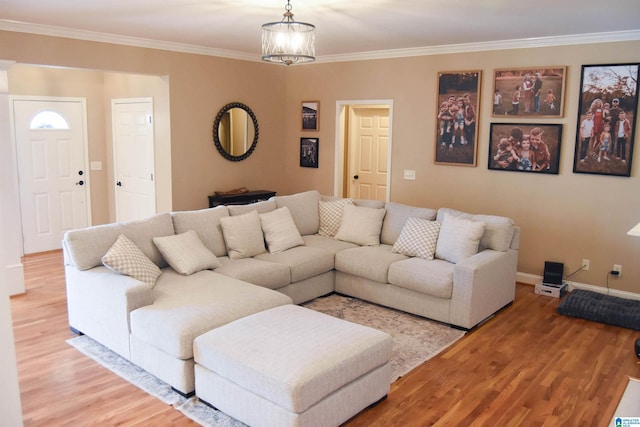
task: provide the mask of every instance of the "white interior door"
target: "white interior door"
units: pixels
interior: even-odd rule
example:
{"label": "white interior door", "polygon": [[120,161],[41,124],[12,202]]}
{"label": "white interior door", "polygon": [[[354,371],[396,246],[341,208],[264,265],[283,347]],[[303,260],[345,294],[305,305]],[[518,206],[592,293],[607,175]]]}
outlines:
{"label": "white interior door", "polygon": [[86,105],[84,99],[72,98],[52,98],[12,97],[13,127],[17,156],[23,243],[24,254],[47,251],[61,248],[61,243],[64,233],[68,230],[89,226],[90,210],[87,159]]}
{"label": "white interior door", "polygon": [[145,218],[156,213],[156,205],[154,145],[153,104],[151,98],[138,98],[134,99],[112,99],[115,194],[116,214],[116,221],[125,221]]}
{"label": "white interior door", "polygon": [[387,107],[374,108],[354,107],[351,111],[349,123],[349,173],[348,178],[350,182],[348,195],[353,198],[370,199],[387,201],[387,193],[388,156],[389,146],[389,111]]}

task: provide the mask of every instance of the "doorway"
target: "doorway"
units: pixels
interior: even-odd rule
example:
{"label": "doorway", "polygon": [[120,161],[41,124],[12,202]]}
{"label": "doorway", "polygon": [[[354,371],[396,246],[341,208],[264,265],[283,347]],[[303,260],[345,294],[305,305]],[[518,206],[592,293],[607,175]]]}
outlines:
{"label": "doorway", "polygon": [[28,254],[60,249],[63,236],[66,231],[90,225],[90,183],[88,179],[86,99],[78,98],[11,96],[11,119],[16,151],[23,246],[23,253]]}
{"label": "doorway", "polygon": [[390,169],[391,165],[392,113],[393,102],[389,100],[375,100],[373,101],[338,101],[336,111],[336,156],[334,188],[334,195],[341,197],[347,197],[388,201],[390,197]]}
{"label": "doorway", "polygon": [[113,143],[114,158],[115,198],[116,221],[127,221],[140,219],[148,217],[156,213],[155,162],[153,105],[152,98],[132,98],[128,99],[112,99]]}

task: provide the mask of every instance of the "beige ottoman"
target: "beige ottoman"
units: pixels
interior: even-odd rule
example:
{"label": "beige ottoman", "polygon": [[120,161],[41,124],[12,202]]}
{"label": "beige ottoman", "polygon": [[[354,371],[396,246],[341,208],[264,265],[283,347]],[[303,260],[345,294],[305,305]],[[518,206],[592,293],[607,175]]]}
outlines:
{"label": "beige ottoman", "polygon": [[202,400],[231,416],[251,426],[338,426],[372,404],[382,399],[389,393],[391,375],[390,360],[392,352],[392,339],[386,333],[294,305],[286,305],[264,311],[235,321],[197,337],[194,342],[196,395]]}

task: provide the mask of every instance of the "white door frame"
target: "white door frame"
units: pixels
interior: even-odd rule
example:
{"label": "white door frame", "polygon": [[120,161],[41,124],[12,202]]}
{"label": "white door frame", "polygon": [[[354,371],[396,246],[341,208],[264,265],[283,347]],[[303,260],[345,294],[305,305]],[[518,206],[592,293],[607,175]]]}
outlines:
{"label": "white door frame", "polygon": [[342,197],[342,189],[344,180],[345,168],[345,143],[348,138],[347,131],[345,126],[346,120],[345,114],[346,108],[350,106],[365,107],[388,107],[389,111],[389,132],[388,147],[386,201],[390,201],[391,179],[392,149],[392,142],[393,104],[393,100],[389,99],[382,99],[380,100],[350,100],[336,101],[336,116],[335,120],[336,126],[335,145],[334,168],[335,172],[334,177],[334,196],[338,197]]}
{"label": "white door frame", "polygon": [[[18,143],[15,131],[15,119],[13,109],[13,102],[17,100],[32,101],[55,102],[78,102],[82,104],[83,126],[83,149],[84,153],[83,160],[84,164],[83,169],[85,172],[85,186],[86,198],[85,209],[88,225],[92,225],[91,206],[91,184],[89,164],[88,129],[88,124],[86,102],[86,98],[82,97],[63,97],[41,96],[17,95],[9,95],[10,109],[11,136],[14,152],[14,164],[19,165],[17,156],[18,150]],[[20,239],[21,255],[24,255],[24,245],[23,232],[20,232]],[[16,166],[16,182],[18,182],[18,194],[20,194],[19,187],[19,173]],[[23,230],[22,215],[20,215],[20,230]]]}

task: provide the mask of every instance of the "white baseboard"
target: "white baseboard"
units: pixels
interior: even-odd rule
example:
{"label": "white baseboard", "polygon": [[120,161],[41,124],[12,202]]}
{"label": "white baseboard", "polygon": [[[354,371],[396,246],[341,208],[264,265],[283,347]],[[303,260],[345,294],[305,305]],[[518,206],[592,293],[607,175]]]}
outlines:
{"label": "white baseboard", "polygon": [[[569,291],[576,289],[586,290],[594,292],[606,294],[622,298],[636,300],[640,300],[640,294],[603,287],[578,282],[566,281],[569,286]],[[518,272],[516,278],[517,282],[534,285],[542,280],[542,276]]]}
{"label": "white baseboard", "polygon": [[7,293],[9,296],[21,294],[25,293],[24,274],[24,268],[22,263],[5,266],[5,274],[7,290]]}

